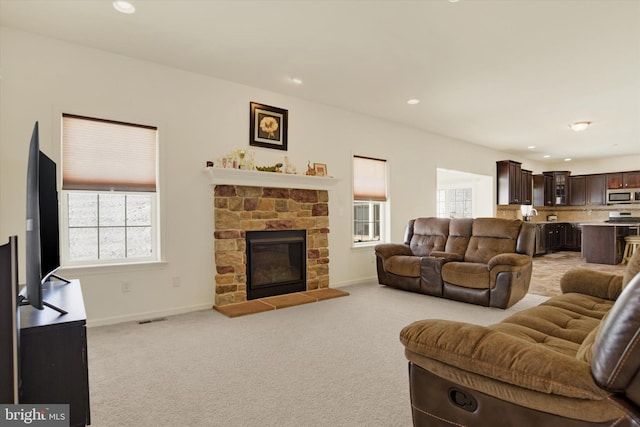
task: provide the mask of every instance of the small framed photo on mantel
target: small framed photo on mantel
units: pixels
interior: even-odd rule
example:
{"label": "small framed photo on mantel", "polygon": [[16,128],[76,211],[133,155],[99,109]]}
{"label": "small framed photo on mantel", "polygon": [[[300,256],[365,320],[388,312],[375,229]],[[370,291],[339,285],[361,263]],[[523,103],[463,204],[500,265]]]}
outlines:
{"label": "small framed photo on mantel", "polygon": [[324,177],[327,176],[327,168],[326,164],[320,163],[314,163],[314,168],[316,176]]}
{"label": "small framed photo on mantel", "polygon": [[278,108],[253,102],[250,102],[250,145],[255,146],[283,150],[287,151],[288,110]]}

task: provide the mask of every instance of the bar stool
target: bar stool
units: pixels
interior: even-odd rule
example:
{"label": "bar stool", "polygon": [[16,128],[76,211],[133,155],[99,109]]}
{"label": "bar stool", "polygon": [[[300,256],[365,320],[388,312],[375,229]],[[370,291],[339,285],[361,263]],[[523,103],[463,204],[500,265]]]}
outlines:
{"label": "bar stool", "polygon": [[626,264],[636,250],[640,250],[640,236],[625,236],[625,246],[623,254],[622,264]]}

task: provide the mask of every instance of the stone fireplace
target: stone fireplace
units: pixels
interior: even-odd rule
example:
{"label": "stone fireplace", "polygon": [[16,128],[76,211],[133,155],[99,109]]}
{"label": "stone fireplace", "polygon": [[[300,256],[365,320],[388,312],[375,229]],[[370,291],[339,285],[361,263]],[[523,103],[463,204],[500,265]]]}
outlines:
{"label": "stone fireplace", "polygon": [[[223,306],[247,301],[247,232],[259,231],[302,230],[306,237],[304,259],[306,266],[302,291],[329,287],[329,248],[328,235],[329,231],[328,190],[304,189],[222,184],[214,186],[214,253],[216,267],[215,284],[215,306]],[[245,174],[273,175],[265,173],[239,171],[236,175]]]}

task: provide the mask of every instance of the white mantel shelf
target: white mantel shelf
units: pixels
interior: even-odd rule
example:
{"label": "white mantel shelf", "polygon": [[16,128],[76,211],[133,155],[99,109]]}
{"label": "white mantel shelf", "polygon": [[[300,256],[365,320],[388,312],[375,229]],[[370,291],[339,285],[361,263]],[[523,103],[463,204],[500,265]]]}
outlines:
{"label": "white mantel shelf", "polygon": [[321,177],[293,174],[245,170],[208,167],[204,169],[204,173],[208,176],[212,185],[237,185],[263,187],[288,188],[323,190],[331,190],[339,181],[339,179],[328,177]]}

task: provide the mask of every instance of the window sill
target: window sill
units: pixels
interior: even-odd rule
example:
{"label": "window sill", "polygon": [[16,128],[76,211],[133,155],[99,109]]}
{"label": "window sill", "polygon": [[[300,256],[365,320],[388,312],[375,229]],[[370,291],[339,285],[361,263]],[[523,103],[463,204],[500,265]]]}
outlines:
{"label": "window sill", "polygon": [[165,267],[169,263],[166,261],[144,261],[146,262],[128,263],[98,264],[63,266],[57,271],[62,275],[66,275],[71,276],[77,274],[109,274],[114,272],[131,271],[137,271],[152,270]]}
{"label": "window sill", "polygon": [[385,242],[379,241],[375,241],[377,242],[372,242],[362,243],[352,244],[352,249],[357,249],[355,250],[362,249],[368,249],[374,247],[379,244],[383,243]]}

